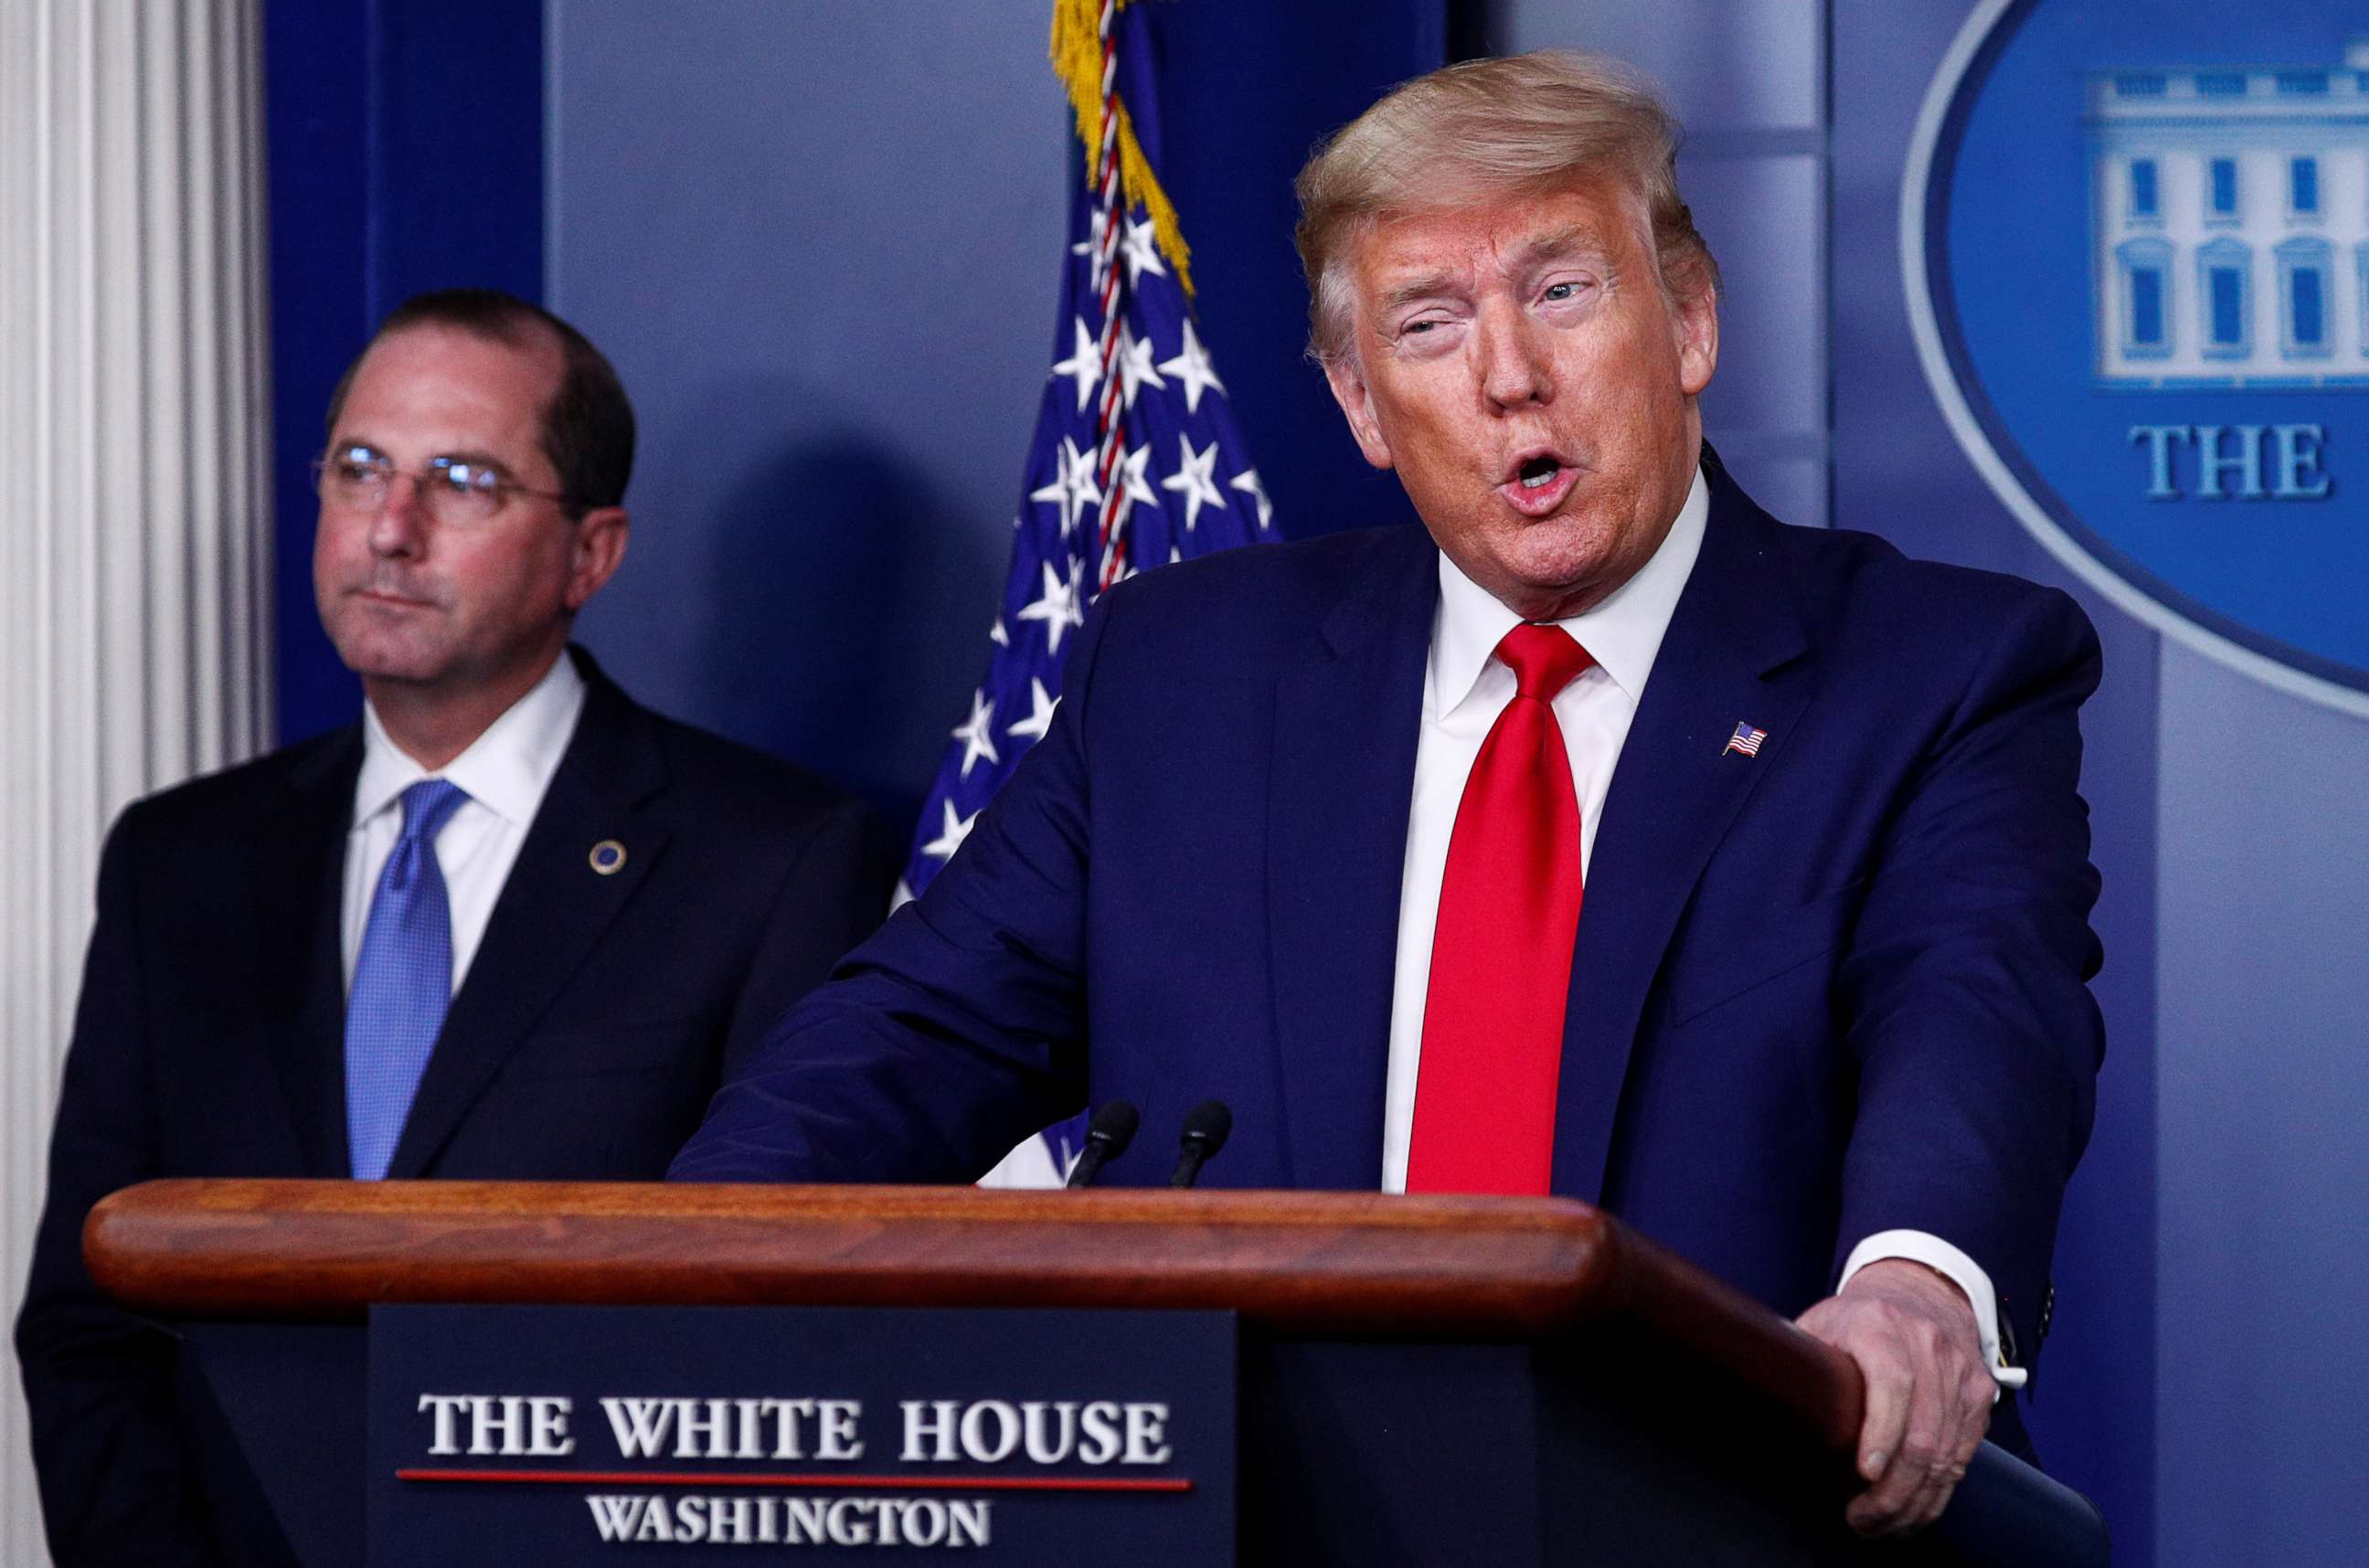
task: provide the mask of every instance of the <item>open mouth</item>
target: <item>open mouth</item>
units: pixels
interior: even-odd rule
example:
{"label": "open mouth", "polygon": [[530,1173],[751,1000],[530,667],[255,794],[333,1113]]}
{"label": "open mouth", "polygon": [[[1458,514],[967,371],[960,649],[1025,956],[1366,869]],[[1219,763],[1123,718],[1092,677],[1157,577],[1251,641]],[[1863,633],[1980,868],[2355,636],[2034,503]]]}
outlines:
{"label": "open mouth", "polygon": [[1539,519],[1552,514],[1562,505],[1576,480],[1577,472],[1551,451],[1542,451],[1520,459],[1499,487],[1499,493],[1516,512]]}

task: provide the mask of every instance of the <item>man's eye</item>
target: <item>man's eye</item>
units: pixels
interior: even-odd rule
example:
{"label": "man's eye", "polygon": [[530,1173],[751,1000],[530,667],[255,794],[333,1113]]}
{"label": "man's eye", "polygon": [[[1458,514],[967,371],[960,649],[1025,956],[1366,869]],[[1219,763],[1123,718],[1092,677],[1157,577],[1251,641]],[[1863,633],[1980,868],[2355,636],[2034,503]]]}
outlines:
{"label": "man's eye", "polygon": [[341,483],[357,485],[371,482],[378,476],[379,465],[370,461],[341,456],[331,464],[332,472]]}
{"label": "man's eye", "polygon": [[1579,286],[1574,282],[1563,281],[1549,285],[1544,292],[1544,298],[1550,302],[1559,302],[1570,299],[1575,296]]}
{"label": "man's eye", "polygon": [[447,486],[456,493],[481,496],[493,494],[499,483],[498,475],[488,467],[463,463],[451,463],[439,465],[438,471]]}

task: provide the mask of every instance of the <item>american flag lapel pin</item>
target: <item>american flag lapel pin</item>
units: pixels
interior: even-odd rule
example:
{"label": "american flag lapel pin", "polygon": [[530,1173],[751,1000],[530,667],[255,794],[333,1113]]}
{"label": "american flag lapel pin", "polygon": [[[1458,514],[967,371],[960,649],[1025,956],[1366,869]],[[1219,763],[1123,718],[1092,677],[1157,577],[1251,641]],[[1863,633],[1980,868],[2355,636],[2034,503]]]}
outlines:
{"label": "american flag lapel pin", "polygon": [[1762,729],[1740,721],[1721,754],[1739,753],[1748,758],[1756,756],[1768,733]]}

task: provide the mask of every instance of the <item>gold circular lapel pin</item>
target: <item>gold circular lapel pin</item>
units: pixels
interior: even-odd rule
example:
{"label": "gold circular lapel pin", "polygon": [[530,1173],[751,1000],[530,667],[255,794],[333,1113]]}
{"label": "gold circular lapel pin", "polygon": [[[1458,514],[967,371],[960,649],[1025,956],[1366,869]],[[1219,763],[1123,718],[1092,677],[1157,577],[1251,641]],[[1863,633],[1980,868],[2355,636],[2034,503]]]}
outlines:
{"label": "gold circular lapel pin", "polygon": [[594,873],[605,876],[614,875],[624,865],[626,858],[625,847],[615,839],[605,839],[596,843],[589,852],[589,862]]}

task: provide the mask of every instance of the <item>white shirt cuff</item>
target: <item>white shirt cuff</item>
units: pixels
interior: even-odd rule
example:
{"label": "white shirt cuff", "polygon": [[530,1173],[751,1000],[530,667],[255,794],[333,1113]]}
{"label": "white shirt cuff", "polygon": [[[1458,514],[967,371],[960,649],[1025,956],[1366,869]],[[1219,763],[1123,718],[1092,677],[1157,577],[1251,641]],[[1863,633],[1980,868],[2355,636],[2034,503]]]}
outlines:
{"label": "white shirt cuff", "polygon": [[1994,1400],[2000,1389],[2022,1389],[2028,1379],[2027,1368],[2007,1365],[2002,1357],[1996,1292],[1987,1274],[1966,1253],[1935,1235],[1916,1230],[1893,1230],[1872,1235],[1859,1242],[1848,1258],[1836,1289],[1839,1291],[1858,1272],[1871,1263],[1891,1258],[1906,1259],[1931,1268],[1958,1286],[1972,1305],[1977,1322],[1982,1356],[1995,1384]]}

